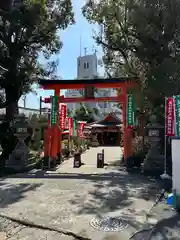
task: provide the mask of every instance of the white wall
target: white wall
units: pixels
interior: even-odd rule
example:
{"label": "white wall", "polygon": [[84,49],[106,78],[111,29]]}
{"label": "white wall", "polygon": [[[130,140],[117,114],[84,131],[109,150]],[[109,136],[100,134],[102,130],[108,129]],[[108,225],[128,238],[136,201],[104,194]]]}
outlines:
{"label": "white wall", "polygon": [[80,57],[78,57],[77,62],[77,78],[80,79],[87,79],[95,77],[98,75],[97,67],[98,63],[97,62],[97,58],[96,54],[91,54],[93,55],[87,55]]}

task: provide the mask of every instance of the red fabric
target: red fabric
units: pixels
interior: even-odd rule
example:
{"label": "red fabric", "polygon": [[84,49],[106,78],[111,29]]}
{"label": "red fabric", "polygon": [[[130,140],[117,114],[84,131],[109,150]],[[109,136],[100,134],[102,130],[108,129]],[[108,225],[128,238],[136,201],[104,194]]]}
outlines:
{"label": "red fabric", "polygon": [[175,99],[173,98],[167,98],[166,103],[166,107],[165,122],[166,136],[175,136]]}
{"label": "red fabric", "polygon": [[66,104],[61,104],[60,109],[60,126],[61,130],[64,130],[65,129],[66,121],[66,114],[67,108]]}
{"label": "red fabric", "polygon": [[68,125],[69,135],[72,136],[73,136],[73,118],[68,118]]}

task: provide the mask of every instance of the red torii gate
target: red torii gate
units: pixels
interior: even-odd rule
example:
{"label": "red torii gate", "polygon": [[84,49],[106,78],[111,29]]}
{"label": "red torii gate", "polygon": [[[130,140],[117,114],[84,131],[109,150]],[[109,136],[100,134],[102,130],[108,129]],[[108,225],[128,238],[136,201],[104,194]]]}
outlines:
{"label": "red torii gate", "polygon": [[[127,97],[128,91],[133,91],[139,87],[137,82],[137,78],[127,77],[121,77],[123,78],[102,79],[72,80],[48,80],[42,79],[39,81],[41,86],[46,90],[54,90],[54,95],[59,97],[59,104],[62,103],[86,102],[91,102],[96,101],[101,102],[107,101],[118,102],[122,104],[123,114],[124,138],[124,159],[132,155],[132,129],[128,128],[126,123],[127,119]],[[120,94],[115,97],[101,97],[95,98],[97,97],[89,98],[84,97],[78,98],[64,98],[64,96],[60,96],[60,91],[68,89],[87,89],[88,87],[103,88],[111,88],[120,89]],[[51,152],[51,157],[57,160],[58,153],[62,152],[61,151],[61,146],[60,141],[61,137],[61,133],[58,123],[52,127]]]}

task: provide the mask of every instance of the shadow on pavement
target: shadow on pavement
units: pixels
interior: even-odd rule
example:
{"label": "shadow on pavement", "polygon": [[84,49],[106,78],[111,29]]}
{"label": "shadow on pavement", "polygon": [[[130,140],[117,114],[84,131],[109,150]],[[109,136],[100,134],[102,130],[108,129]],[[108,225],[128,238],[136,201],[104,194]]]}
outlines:
{"label": "shadow on pavement", "polygon": [[19,201],[25,197],[26,192],[30,191],[34,191],[42,185],[42,184],[33,183],[33,184],[28,183],[12,184],[1,182],[0,183],[0,208],[4,208],[10,205]]}
{"label": "shadow on pavement", "polygon": [[124,172],[120,173],[111,172],[107,173],[99,174],[92,174],[70,173],[66,174],[58,173],[48,173],[40,170],[34,173],[18,174],[10,177],[13,178],[21,179],[19,178],[28,179],[41,179],[74,180],[78,180],[87,181],[93,183],[92,190],[88,190],[88,195],[91,200],[86,202],[87,199],[81,199],[84,197],[81,195],[75,194],[73,198],[68,200],[70,203],[77,206],[77,214],[98,214],[98,212],[106,212],[118,210],[131,205],[134,200],[131,198],[140,198],[146,200],[155,200],[157,191],[157,182],[153,179],[148,179],[141,175],[130,175]]}
{"label": "shadow on pavement", "polygon": [[151,229],[148,231],[141,231],[139,232],[130,239],[135,240],[172,240],[176,240],[180,239],[180,215],[178,214],[174,214],[174,215],[168,218],[163,219],[158,222],[153,231]]}
{"label": "shadow on pavement", "polygon": [[[12,179],[46,179],[51,181],[51,179],[57,180],[59,184],[59,195],[61,195],[61,188],[66,190],[65,181],[70,179],[71,190],[73,183],[77,180],[81,180],[77,184],[79,185],[80,191],[75,189],[74,195],[72,190],[71,199],[66,200],[68,203],[72,213],[81,218],[82,215],[91,215],[95,216],[108,214],[125,208],[129,208],[129,213],[123,217],[128,221],[128,225],[135,229],[139,230],[143,228],[143,223],[140,224],[136,219],[137,215],[136,208],[131,210],[131,206],[135,200],[147,202],[150,200],[155,201],[159,188],[158,183],[153,179],[149,179],[141,175],[131,175],[124,172],[120,173],[110,172],[109,173],[93,174],[70,173],[66,174],[52,172],[50,173],[40,170],[34,173],[19,174],[9,177]],[[10,184],[4,181],[9,178],[0,179],[0,209],[21,200],[25,197],[27,191],[35,191],[40,187],[46,183],[46,181],[42,181],[41,183],[20,183]],[[158,224],[157,225],[151,239],[153,240],[179,239],[174,237],[175,235],[180,236],[180,215],[172,216],[171,210],[166,214],[161,206],[160,208],[163,213]],[[141,233],[132,239],[136,240],[143,239],[149,239],[147,233]],[[86,188],[86,185],[90,182],[92,187]],[[143,212],[139,212],[139,216],[142,216]],[[146,236],[142,238],[142,234]],[[6,202],[2,199],[6,199]],[[60,206],[61,202],[59,202]]]}

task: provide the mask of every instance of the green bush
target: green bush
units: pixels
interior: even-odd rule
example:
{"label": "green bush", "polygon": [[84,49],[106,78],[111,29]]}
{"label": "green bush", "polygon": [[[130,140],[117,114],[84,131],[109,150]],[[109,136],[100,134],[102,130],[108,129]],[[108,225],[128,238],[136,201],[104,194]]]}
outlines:
{"label": "green bush", "polygon": [[148,151],[149,147],[149,142],[147,137],[144,137],[144,141],[143,143],[143,138],[142,136],[138,136],[134,138],[132,142],[132,150],[134,154],[139,154],[137,153],[143,152],[145,155]]}
{"label": "green bush", "polygon": [[146,137],[145,136],[143,140],[143,138],[142,136],[138,136],[133,139],[132,144],[133,155],[127,159],[126,160],[126,166],[127,170],[134,168],[134,167],[141,168],[141,164],[142,164],[145,158],[147,151],[148,153],[149,145],[148,138]]}
{"label": "green bush", "polygon": [[62,155],[66,157],[67,159],[69,157],[70,153],[69,149],[68,148],[64,148],[63,150],[62,148]]}

